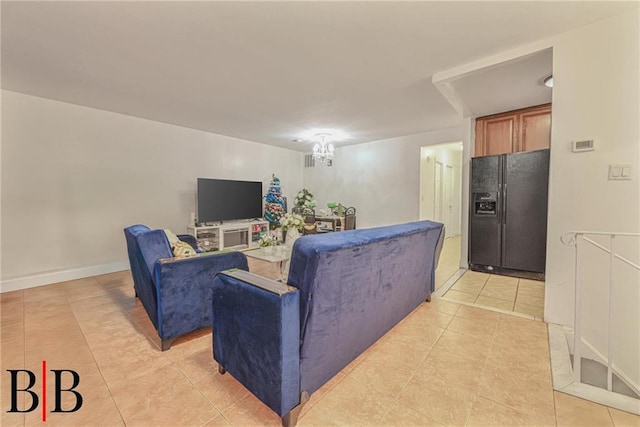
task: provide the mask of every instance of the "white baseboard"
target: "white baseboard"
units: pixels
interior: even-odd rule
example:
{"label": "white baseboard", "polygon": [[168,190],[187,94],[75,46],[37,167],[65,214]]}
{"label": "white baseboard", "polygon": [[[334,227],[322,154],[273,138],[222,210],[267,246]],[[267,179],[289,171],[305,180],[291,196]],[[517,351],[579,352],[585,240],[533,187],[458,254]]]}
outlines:
{"label": "white baseboard", "polygon": [[121,271],[130,269],[128,261],[122,261],[113,263],[83,267],[79,268],[49,272],[0,281],[0,293],[8,292],[72,280]]}

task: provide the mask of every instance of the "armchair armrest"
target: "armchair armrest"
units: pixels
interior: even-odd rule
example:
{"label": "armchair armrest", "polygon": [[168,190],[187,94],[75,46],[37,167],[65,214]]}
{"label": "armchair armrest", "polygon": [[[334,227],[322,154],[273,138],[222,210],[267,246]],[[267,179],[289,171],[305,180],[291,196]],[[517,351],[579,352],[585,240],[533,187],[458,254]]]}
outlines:
{"label": "armchair armrest", "polygon": [[213,340],[214,358],[222,368],[230,373],[264,403],[281,416],[286,414],[301,403],[299,357],[300,333],[299,292],[296,288],[250,273],[236,270],[223,272],[217,275],[213,283]]}
{"label": "armchair armrest", "polygon": [[161,259],[156,262],[154,272],[158,305],[158,333],[161,339],[166,340],[211,324],[211,291],[215,275],[221,271],[234,268],[248,270],[247,257],[241,252],[224,253],[178,259]]}

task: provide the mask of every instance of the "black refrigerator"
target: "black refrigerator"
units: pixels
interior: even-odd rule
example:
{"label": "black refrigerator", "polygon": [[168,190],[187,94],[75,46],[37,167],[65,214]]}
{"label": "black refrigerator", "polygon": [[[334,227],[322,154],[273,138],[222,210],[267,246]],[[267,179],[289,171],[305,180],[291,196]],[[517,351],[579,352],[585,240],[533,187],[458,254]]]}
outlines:
{"label": "black refrigerator", "polygon": [[549,166],[550,150],[542,150],[473,158],[471,164],[471,186],[469,256],[470,268],[477,271],[494,272],[526,277],[543,278],[545,270]]}

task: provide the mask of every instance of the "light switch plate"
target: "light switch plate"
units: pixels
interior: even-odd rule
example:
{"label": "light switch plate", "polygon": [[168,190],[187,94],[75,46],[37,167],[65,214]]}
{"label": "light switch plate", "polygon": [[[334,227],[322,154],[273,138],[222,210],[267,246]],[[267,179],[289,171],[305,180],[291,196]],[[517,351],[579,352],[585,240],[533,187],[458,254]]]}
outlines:
{"label": "light switch plate", "polygon": [[632,180],[632,169],[630,164],[609,164],[608,180]]}

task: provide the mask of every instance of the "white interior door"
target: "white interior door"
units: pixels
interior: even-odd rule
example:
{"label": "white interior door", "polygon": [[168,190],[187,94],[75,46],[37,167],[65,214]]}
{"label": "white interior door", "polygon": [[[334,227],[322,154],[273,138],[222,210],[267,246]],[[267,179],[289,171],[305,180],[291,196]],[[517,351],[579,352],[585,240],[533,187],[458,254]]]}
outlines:
{"label": "white interior door", "polygon": [[453,229],[453,189],[454,171],[454,167],[450,165],[445,165],[442,186],[443,184],[443,211],[444,215],[443,222],[445,225],[445,236],[448,237]]}
{"label": "white interior door", "polygon": [[443,163],[439,161],[435,161],[434,178],[434,220],[440,222],[444,222],[443,215],[443,168]]}

